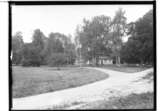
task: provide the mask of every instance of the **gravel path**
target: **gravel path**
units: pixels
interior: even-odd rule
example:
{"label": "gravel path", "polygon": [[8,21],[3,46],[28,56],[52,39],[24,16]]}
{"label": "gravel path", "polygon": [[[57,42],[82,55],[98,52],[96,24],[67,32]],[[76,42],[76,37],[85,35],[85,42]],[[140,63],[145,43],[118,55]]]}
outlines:
{"label": "gravel path", "polygon": [[153,70],[152,68],[141,72],[133,73],[129,73],[119,72],[111,70],[99,68],[90,68],[92,69],[101,71],[106,73],[110,76],[108,78],[104,80],[98,81],[97,82],[82,86],[63,90],[59,91],[32,96],[21,98],[13,99],[13,108],[11,109],[38,109],[59,108],[63,107],[69,109],[74,109],[78,107],[80,105],[86,103],[92,102],[94,101],[107,99],[108,97],[115,96],[113,97],[125,95],[123,96],[125,96],[131,93],[142,93],[150,91],[153,91],[153,83],[149,83],[145,80],[140,80],[141,77],[143,77],[150,72],[154,71]]}

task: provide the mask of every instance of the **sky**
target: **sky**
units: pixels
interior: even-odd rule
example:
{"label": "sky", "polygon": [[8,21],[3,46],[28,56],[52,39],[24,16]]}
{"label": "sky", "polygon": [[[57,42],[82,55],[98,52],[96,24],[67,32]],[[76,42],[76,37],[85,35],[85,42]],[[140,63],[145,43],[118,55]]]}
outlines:
{"label": "sky", "polygon": [[74,39],[77,25],[82,24],[84,18],[89,19],[89,20],[94,16],[103,15],[110,16],[112,20],[114,16],[116,11],[120,8],[121,8],[126,11],[125,15],[127,18],[127,23],[134,21],[135,21],[141,17],[153,7],[152,5],[55,5],[50,6],[44,5],[46,6],[41,6],[37,5],[39,6],[12,6],[12,34],[13,36],[16,32],[21,31],[22,33],[24,42],[31,42],[34,30],[39,29],[43,32],[46,37],[52,32],[57,32],[62,33],[66,35],[72,35],[72,39]]}

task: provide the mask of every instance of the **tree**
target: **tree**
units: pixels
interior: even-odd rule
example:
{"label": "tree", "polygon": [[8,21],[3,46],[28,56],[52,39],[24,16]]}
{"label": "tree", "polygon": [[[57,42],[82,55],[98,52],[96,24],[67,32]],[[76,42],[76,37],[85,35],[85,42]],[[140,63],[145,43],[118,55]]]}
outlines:
{"label": "tree", "polygon": [[62,53],[54,53],[50,55],[52,56],[49,57],[48,63],[50,66],[54,66],[58,67],[59,70],[59,67],[65,65],[66,63],[66,55]]}
{"label": "tree", "polygon": [[116,58],[116,64],[119,65],[121,61],[120,58],[120,53],[122,46],[122,37],[125,36],[126,32],[125,34],[126,28],[126,22],[125,11],[124,11],[120,8],[116,13],[116,14],[112,22],[112,29],[113,41],[112,39],[113,43],[113,51]]}
{"label": "tree", "polygon": [[67,64],[72,64],[73,65],[75,61],[76,58],[75,45],[71,43],[69,44],[68,44],[64,50],[66,51],[64,52],[66,56],[67,62]]}
{"label": "tree", "polygon": [[28,43],[24,44],[22,52],[23,59],[22,60],[22,66],[40,66],[41,62],[41,58],[38,52],[38,49],[31,43]]}
{"label": "tree", "polygon": [[[129,63],[130,62],[132,62],[144,64],[152,64],[154,63],[153,48],[153,13],[151,9],[149,12],[148,12],[141,18],[134,23],[131,23],[129,27],[129,34],[130,36],[127,43],[125,43],[123,50],[121,51],[123,60]],[[130,59],[131,57],[131,61]]]}
{"label": "tree", "polygon": [[25,66],[41,66],[39,65],[43,64],[44,59],[43,55],[43,51],[45,46],[44,47],[45,43],[44,45],[45,38],[46,39],[44,35],[40,30],[41,29],[36,29],[34,32],[32,39],[32,42],[30,43],[25,43],[22,49],[22,65]]}
{"label": "tree", "polygon": [[12,51],[13,55],[12,59],[12,63],[17,65],[21,63],[22,57],[21,53],[22,47],[24,44],[22,36],[22,33],[21,32],[17,32],[12,38]]}
{"label": "tree", "polygon": [[[66,55],[64,58],[66,59],[66,64],[74,64],[75,60],[75,46],[71,41],[70,37],[67,36],[63,34],[59,33],[51,33],[49,36],[47,48],[47,53],[48,57],[47,59],[51,58],[49,57],[55,55],[57,54],[55,53],[59,54]],[[55,63],[57,61],[56,59]]]}
{"label": "tree", "polygon": [[83,25],[81,29],[82,30],[78,30],[76,37],[79,37],[79,42],[82,46],[81,51],[83,57],[85,61],[91,61],[98,65],[99,63],[100,56],[103,56],[105,53],[106,48],[105,45],[105,39],[104,39],[106,35],[110,32],[111,22],[111,21],[110,17],[102,15],[100,16],[96,16],[91,19],[93,20],[88,20],[84,19],[83,21]]}
{"label": "tree", "polygon": [[44,44],[45,46],[44,41],[45,37],[43,33],[40,29],[36,29],[34,32],[32,40],[32,44],[34,48],[35,46],[38,56],[39,56],[41,61],[40,60],[40,64],[42,64],[44,60],[43,49],[44,51]]}
{"label": "tree", "polygon": [[49,36],[47,48],[47,53],[49,56],[53,53],[63,53],[64,50],[62,42],[57,38],[55,33],[51,33]]}
{"label": "tree", "polygon": [[39,30],[41,29],[36,29],[34,32],[33,36],[32,45],[33,45],[37,48],[35,49],[38,49],[39,54],[41,51],[42,49],[43,51],[44,45],[44,40],[43,42],[44,34]]}
{"label": "tree", "polygon": [[66,37],[66,41],[64,45],[64,54],[65,52],[67,59],[66,57],[67,61],[67,64],[74,64],[74,63],[76,59],[76,55],[75,46],[74,42],[73,44],[71,39],[72,37],[73,36],[69,35],[67,36]]}

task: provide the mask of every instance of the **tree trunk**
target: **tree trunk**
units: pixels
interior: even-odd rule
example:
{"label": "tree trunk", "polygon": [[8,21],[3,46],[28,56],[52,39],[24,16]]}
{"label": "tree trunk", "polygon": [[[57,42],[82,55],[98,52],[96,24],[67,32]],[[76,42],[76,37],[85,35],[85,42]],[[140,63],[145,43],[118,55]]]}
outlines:
{"label": "tree trunk", "polygon": [[96,64],[96,60],[95,56],[92,60],[92,61],[93,64],[91,65],[95,66]]}
{"label": "tree trunk", "polygon": [[99,64],[99,58],[97,57],[95,58],[96,64],[97,67]]}
{"label": "tree trunk", "polygon": [[118,64],[120,64],[120,56],[118,56]]}
{"label": "tree trunk", "polygon": [[119,66],[120,66],[120,56],[116,56],[116,65]]}
{"label": "tree trunk", "polygon": [[140,61],[140,66],[144,67],[143,66],[143,62],[144,63],[142,59]]}
{"label": "tree trunk", "polygon": [[101,59],[101,65],[103,65],[103,59]]}

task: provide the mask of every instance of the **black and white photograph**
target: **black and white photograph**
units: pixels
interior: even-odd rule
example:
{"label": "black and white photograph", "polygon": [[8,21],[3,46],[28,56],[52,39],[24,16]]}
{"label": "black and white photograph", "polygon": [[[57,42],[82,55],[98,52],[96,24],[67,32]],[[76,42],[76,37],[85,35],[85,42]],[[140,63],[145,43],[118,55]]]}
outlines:
{"label": "black and white photograph", "polygon": [[9,40],[10,62],[9,85],[11,110],[94,110],[104,109],[111,110],[133,110],[156,111],[156,44],[155,5],[156,1],[139,1],[133,2],[119,1],[115,2],[111,1],[106,2],[100,1],[89,1],[83,2],[79,1],[49,2],[13,2],[9,2],[9,20],[10,32]]}

